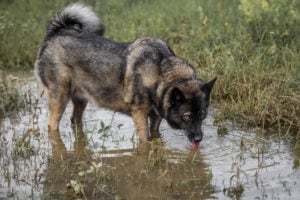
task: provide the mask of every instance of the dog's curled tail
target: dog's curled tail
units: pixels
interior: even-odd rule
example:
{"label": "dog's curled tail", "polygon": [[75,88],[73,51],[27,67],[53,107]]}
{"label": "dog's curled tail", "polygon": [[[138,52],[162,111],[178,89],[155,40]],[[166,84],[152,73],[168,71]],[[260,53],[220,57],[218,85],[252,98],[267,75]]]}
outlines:
{"label": "dog's curled tail", "polygon": [[47,28],[47,33],[50,34],[56,33],[60,31],[61,29],[72,28],[76,27],[89,32],[93,32],[98,34],[102,36],[104,33],[105,29],[100,19],[90,6],[85,5],[80,3],[75,3],[67,6],[59,13],[56,14],[51,20]]}

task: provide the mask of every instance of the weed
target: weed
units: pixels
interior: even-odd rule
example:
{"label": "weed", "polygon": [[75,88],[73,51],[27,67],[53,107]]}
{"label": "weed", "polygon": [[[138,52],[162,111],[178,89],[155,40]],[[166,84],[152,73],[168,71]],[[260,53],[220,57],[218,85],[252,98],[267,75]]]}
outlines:
{"label": "weed", "polygon": [[14,141],[13,150],[13,154],[12,154],[14,158],[18,158],[27,159],[29,158],[36,153],[34,147],[31,143],[31,137],[22,138],[24,139],[15,138]]}
{"label": "weed", "polygon": [[224,195],[228,196],[234,199],[241,199],[242,193],[244,192],[244,188],[243,185],[238,184],[234,187],[224,188],[223,191]]}
{"label": "weed", "polygon": [[105,125],[105,124],[102,120],[100,123],[101,128],[100,126],[100,129],[98,131],[99,134],[101,134],[101,137],[99,138],[103,139],[108,137],[111,130],[111,125]]}
{"label": "weed", "polygon": [[219,136],[223,136],[228,134],[229,131],[227,127],[226,126],[226,125],[221,124],[223,125],[218,125],[217,133]]}
{"label": "weed", "polygon": [[72,190],[74,194],[73,193],[73,197],[77,199],[81,199],[83,196],[85,200],[86,198],[84,191],[84,188],[81,182],[72,179],[67,185],[68,189],[71,189]]}
{"label": "weed", "polygon": [[[89,192],[93,191],[93,193],[102,193],[106,195],[107,196],[112,197],[112,195],[107,190],[106,182],[109,178],[109,170],[105,168],[102,161],[98,162],[97,161],[93,161],[85,167],[74,174],[73,174],[71,179],[67,184],[68,194],[74,198],[79,199],[87,199],[87,194],[88,196],[92,196],[94,195]],[[94,185],[94,188],[87,187],[87,185]]]}
{"label": "weed", "polygon": [[300,166],[300,162],[299,159],[295,159],[293,162],[293,166],[294,164],[293,168],[298,168]]}
{"label": "weed", "polygon": [[8,116],[9,113],[20,111],[21,108],[24,107],[24,103],[22,100],[22,99],[19,94],[17,86],[13,83],[9,81],[3,80],[5,81],[0,81],[0,118],[2,118]]}
{"label": "weed", "polygon": [[163,171],[168,169],[168,157],[170,152],[171,151],[164,146],[166,145],[162,145],[162,143],[160,139],[153,141],[149,144],[151,145],[150,149],[151,149],[148,154],[148,170],[155,169],[159,169]]}

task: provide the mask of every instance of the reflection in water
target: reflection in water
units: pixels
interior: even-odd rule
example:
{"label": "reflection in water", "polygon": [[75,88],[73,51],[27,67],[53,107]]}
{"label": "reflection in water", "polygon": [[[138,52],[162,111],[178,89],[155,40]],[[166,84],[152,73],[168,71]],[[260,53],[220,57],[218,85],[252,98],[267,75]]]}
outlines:
{"label": "reflection in water", "polygon": [[71,179],[72,173],[76,173],[78,167],[80,163],[84,163],[89,162],[90,158],[91,158],[92,152],[84,148],[88,145],[87,139],[82,131],[77,131],[75,135],[76,140],[73,145],[74,147],[74,151],[67,151],[66,147],[62,140],[58,131],[52,131],[48,133],[48,137],[52,147],[52,153],[49,158],[48,163],[48,167],[45,173],[45,180],[44,184],[43,193],[44,198],[49,198],[49,197],[57,199],[58,198],[67,197],[66,187],[67,183],[66,181]]}
{"label": "reflection in water", "polygon": [[[204,164],[202,156],[197,150],[189,154],[185,154],[177,152],[173,152],[166,148],[162,141],[158,140],[147,143],[139,144],[135,149],[126,149],[127,152],[132,151],[132,156],[110,157],[108,156],[118,154],[117,150],[97,152],[101,155],[98,159],[92,159],[92,152],[86,148],[88,143],[84,133],[77,130],[74,145],[74,151],[67,151],[65,145],[60,136],[59,132],[49,132],[49,140],[52,146],[52,154],[48,162],[48,167],[45,173],[45,180],[43,192],[43,198],[69,198],[80,197],[90,199],[113,199],[117,198],[122,199],[165,199],[169,198],[186,199],[196,199],[208,197],[213,193],[213,188],[210,184],[211,180],[211,174],[209,174],[207,165]],[[94,163],[99,164],[99,169],[95,169]],[[81,189],[76,190],[76,184]],[[69,183],[70,188],[65,187]],[[75,183],[73,188],[71,183]]]}

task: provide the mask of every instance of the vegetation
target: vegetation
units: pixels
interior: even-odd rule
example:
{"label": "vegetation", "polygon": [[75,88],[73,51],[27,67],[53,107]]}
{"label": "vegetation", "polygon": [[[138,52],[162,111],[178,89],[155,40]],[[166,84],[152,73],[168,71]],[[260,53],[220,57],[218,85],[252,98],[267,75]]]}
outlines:
{"label": "vegetation", "polygon": [[[24,107],[24,103],[22,99],[19,94],[17,86],[15,85],[13,81],[9,80],[2,80],[4,81],[0,81],[0,119],[4,117],[8,116],[8,114],[19,110],[19,109]],[[0,73],[0,77],[2,78],[1,75]]]}
{"label": "vegetation", "polygon": [[[300,36],[299,15],[300,2],[295,0],[254,0],[250,1],[244,0],[191,0],[187,1],[173,0],[158,1],[114,0],[86,0],[85,2],[94,7],[101,17],[106,26],[106,36],[116,40],[129,41],[141,36],[151,36],[163,39],[172,47],[177,54],[187,59],[196,67],[200,75],[206,79],[210,79],[217,76],[218,81],[213,93],[213,102],[220,107],[220,113],[215,120],[222,120],[228,118],[244,122],[247,125],[260,126],[264,128],[273,127],[281,133],[295,132],[300,131]],[[51,16],[72,1],[66,0],[58,1],[20,0],[16,1],[2,0],[0,4],[0,69],[6,70],[17,69],[32,69],[36,53],[44,35],[47,22]]]}

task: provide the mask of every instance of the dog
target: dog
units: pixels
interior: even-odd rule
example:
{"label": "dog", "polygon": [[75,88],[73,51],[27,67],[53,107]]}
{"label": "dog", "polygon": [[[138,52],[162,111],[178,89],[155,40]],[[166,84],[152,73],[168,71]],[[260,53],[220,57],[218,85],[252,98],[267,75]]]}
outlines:
{"label": "dog", "polygon": [[[38,80],[43,86],[48,98],[50,114],[48,125],[49,130],[58,130],[61,117],[70,98],[74,106],[71,118],[72,124],[81,124],[84,111],[88,102],[110,110],[127,114],[132,116],[136,130],[141,141],[146,141],[153,137],[159,137],[159,127],[162,119],[165,119],[172,128],[184,130],[191,143],[199,143],[202,139],[203,134],[201,126],[203,121],[207,115],[211,91],[217,78],[205,82],[196,76],[195,68],[185,60],[175,55],[172,49],[162,40],[148,37],[139,38],[131,42],[122,42],[114,41],[104,37],[105,28],[100,19],[90,6],[78,3],[67,5],[61,12],[53,16],[47,27],[46,35],[38,52],[35,64],[35,74]],[[150,123],[148,128],[148,119]]]}

